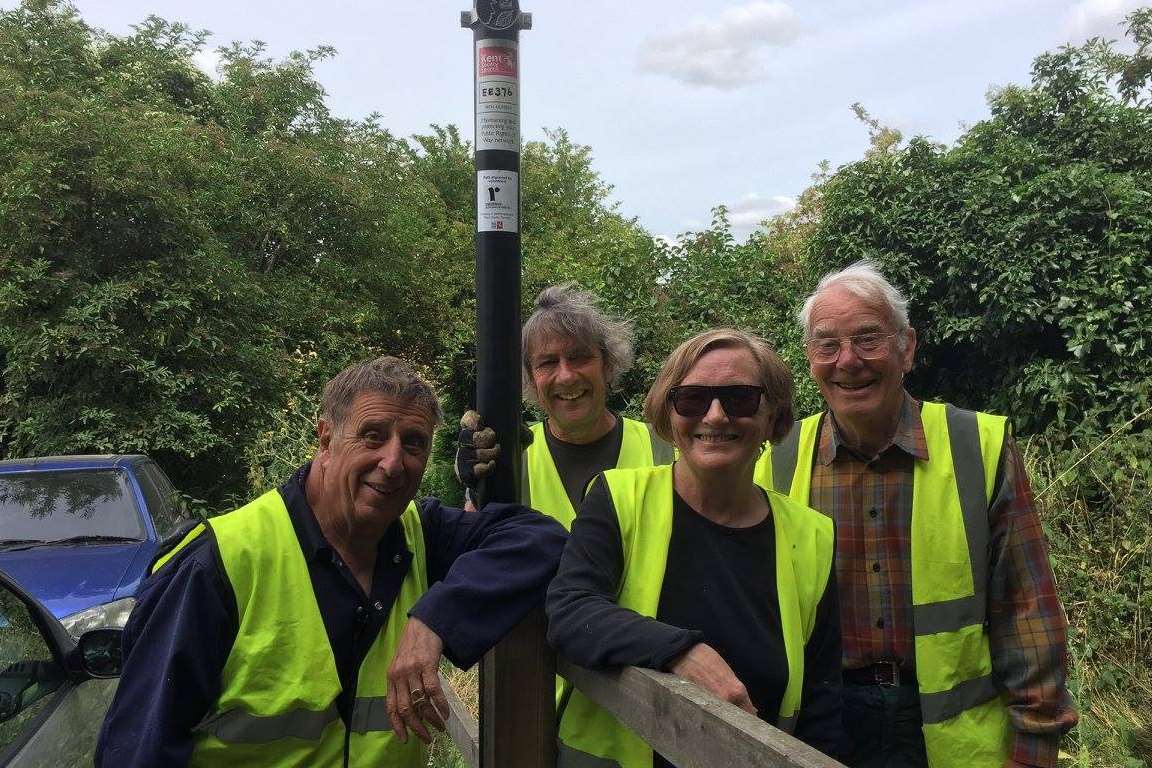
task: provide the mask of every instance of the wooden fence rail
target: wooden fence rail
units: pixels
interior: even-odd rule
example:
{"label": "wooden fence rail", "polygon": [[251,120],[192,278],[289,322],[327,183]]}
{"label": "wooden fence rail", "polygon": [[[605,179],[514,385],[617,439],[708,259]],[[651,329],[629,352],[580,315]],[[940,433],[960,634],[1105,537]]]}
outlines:
{"label": "wooden fence rail", "polygon": [[[558,658],[557,670],[593,701],[606,709],[679,768],[844,768],[841,764],[791,736],[677,676],[648,669],[629,667],[612,671],[592,671]],[[469,768],[479,768],[478,729],[476,722],[455,695],[451,693],[452,717],[447,727]]]}
{"label": "wooden fence rail", "polygon": [[445,723],[447,732],[457,747],[467,768],[480,768],[479,724],[459,697],[448,680],[441,675],[441,685],[449,705],[449,717]]}
{"label": "wooden fence rail", "polygon": [[842,764],[752,715],[706,692],[694,684],[670,674],[634,667],[611,671],[592,671],[558,658],[558,671],[593,701],[608,711],[679,768],[843,768]]}

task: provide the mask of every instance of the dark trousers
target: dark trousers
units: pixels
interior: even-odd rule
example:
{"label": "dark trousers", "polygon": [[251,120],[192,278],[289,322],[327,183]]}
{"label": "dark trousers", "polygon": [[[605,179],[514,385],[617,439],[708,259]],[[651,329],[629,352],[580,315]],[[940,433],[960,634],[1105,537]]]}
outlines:
{"label": "dark trousers", "polygon": [[927,768],[928,764],[921,727],[921,717],[917,686],[913,685],[882,686],[877,684],[858,684],[846,681],[843,690],[843,724],[849,743],[844,763],[852,768]]}

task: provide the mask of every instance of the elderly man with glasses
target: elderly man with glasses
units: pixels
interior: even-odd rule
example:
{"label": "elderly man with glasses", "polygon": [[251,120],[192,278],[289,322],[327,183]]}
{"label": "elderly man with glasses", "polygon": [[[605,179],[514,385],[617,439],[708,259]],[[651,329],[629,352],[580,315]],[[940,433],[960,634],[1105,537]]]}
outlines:
{"label": "elderly man with glasses", "polygon": [[811,372],[829,409],[801,421],[779,445],[770,446],[758,463],[757,481],[831,516],[837,525],[836,568],[840,594],[844,676],[844,722],[854,746],[846,761],[851,766],[929,766],[939,768],[1055,767],[1060,736],[1078,720],[1066,690],[1067,628],[1024,466],[1005,418],[912,398],[902,384],[913,363],[917,335],[909,325],[906,298],[867,261],[825,276],[799,312]]}

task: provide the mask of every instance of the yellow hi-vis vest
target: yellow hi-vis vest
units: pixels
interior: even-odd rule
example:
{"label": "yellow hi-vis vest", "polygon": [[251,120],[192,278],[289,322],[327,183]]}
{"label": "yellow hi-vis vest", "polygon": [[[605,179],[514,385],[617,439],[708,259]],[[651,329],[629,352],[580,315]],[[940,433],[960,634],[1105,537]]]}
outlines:
{"label": "yellow hi-vis vest", "polygon": [[[1008,753],[1010,734],[1007,712],[994,683],[986,628],[989,536],[988,512],[1007,427],[1006,418],[962,409],[950,405],[923,402],[921,413],[929,460],[914,462],[911,534],[912,592],[916,666],[925,743],[930,768],[1001,768]],[[778,490],[805,504],[809,502],[812,470],[822,416],[818,414],[800,421],[784,441],[759,459],[755,481],[764,487]]]}
{"label": "yellow hi-vis vest", "polygon": [[[288,512],[279,493],[273,490],[238,510],[209,520],[238,607],[239,629],[222,674],[221,693],[210,714],[194,729],[195,745],[190,765],[208,768],[342,766],[347,740],[348,766],[423,767],[427,761],[426,747],[412,735],[406,745],[394,737],[386,712],[387,672],[409,612],[427,588],[423,535],[418,510],[411,502],[398,520],[413,558],[389,617],[359,669],[350,729],[346,729],[335,704],[342,687],[306,563]],[[153,570],[162,568],[174,554],[204,531],[203,525],[195,527],[174,550],[158,560]]]}
{"label": "yellow hi-vis vest", "polygon": [[[521,502],[555,519],[569,530],[576,514],[547,445],[544,422],[531,425],[534,440],[525,451],[521,479]],[[636,468],[667,464],[673,462],[673,447],[653,433],[651,426],[646,423],[619,416],[623,423],[623,438],[615,468]]]}
{"label": "yellow hi-vis vest", "polygon": [[[796,724],[803,689],[805,647],[814,629],[817,609],[826,588],[832,566],[834,543],[832,520],[770,489],[768,493],[774,523],[777,590],[789,677],[778,714],[777,727],[790,733]],[[664,578],[673,519],[673,467],[665,465],[631,470],[611,470],[603,474],[615,507],[621,533],[624,564],[617,604],[645,616],[656,617]],[[560,719],[558,768],[652,768],[652,750],[644,741],[575,689]]]}

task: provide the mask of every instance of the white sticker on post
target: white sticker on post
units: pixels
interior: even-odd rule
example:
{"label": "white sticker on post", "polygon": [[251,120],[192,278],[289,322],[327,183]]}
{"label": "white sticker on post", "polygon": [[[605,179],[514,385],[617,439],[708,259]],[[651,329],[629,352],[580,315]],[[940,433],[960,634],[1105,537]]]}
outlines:
{"label": "white sticker on post", "polygon": [[520,151],[519,110],[518,43],[512,40],[500,39],[484,39],[475,42],[476,59],[475,142],[477,151],[489,150]]}
{"label": "white sticker on post", "polygon": [[519,194],[519,173],[512,171],[498,170],[477,171],[477,232],[518,232]]}

